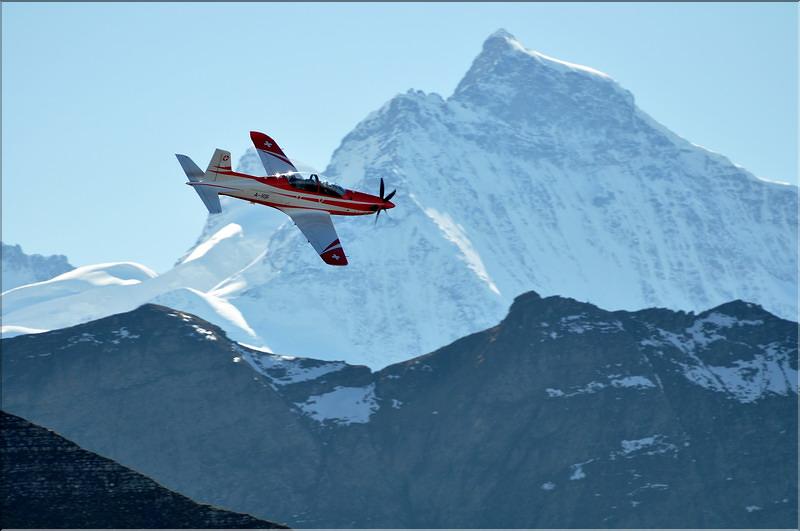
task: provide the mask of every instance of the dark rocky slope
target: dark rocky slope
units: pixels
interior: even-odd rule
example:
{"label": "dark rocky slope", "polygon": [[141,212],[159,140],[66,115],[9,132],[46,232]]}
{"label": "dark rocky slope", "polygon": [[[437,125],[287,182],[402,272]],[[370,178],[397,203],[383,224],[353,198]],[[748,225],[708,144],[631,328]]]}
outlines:
{"label": "dark rocky slope", "polygon": [[376,372],[342,363],[284,357],[250,351],[228,341],[219,329],[190,315],[152,305],[76,327],[2,341],[5,408],[54,429],[92,450],[109,456],[192,498],[306,527],[794,527],[797,523],[797,324],[775,317],[756,305],[736,301],[699,314],[654,309],[635,312],[610,312],[573,300],[530,293],[517,298],[504,322],[432,353]]}
{"label": "dark rocky slope", "polygon": [[16,416],[0,411],[2,472],[2,511],[0,525],[3,529],[16,528],[286,528],[250,516],[195,503],[186,497],[168,490],[149,479],[108,459],[87,451],[58,435]]}

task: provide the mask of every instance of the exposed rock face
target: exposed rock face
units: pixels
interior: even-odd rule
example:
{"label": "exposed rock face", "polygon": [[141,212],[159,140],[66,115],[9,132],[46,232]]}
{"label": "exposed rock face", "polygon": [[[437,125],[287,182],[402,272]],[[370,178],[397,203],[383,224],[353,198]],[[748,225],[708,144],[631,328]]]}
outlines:
{"label": "exposed rock face", "polygon": [[73,269],[72,265],[68,263],[67,258],[62,255],[43,256],[38,254],[28,255],[24,253],[20,245],[10,245],[2,242],[2,285],[0,291],[6,291],[21,285],[47,280]]}
{"label": "exposed rock face", "polygon": [[194,499],[305,527],[789,527],[797,525],[797,324],[775,317],[756,305],[737,301],[697,314],[660,309],[610,312],[570,299],[529,294],[518,297],[500,325],[461,339],[433,353],[371,373],[367,367],[254,352],[228,341],[218,328],[192,316],[154,305],[69,329],[3,340],[4,405],[8,410],[55,429],[89,449],[111,457]]}
{"label": "exposed rock face", "polygon": [[196,503],[186,497],[168,490],[149,479],[108,459],[87,451],[51,431],[35,425],[19,417],[0,411],[2,472],[2,510],[0,524],[3,528],[257,528],[281,528],[285,527],[248,516]]}

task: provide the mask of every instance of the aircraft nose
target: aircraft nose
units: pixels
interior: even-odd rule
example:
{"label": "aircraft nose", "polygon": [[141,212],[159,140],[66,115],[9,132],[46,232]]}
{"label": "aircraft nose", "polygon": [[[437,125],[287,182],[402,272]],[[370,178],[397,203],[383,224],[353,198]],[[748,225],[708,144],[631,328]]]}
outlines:
{"label": "aircraft nose", "polygon": [[395,204],[393,202],[389,201],[385,201],[385,205],[384,208],[389,209],[394,208],[395,206]]}

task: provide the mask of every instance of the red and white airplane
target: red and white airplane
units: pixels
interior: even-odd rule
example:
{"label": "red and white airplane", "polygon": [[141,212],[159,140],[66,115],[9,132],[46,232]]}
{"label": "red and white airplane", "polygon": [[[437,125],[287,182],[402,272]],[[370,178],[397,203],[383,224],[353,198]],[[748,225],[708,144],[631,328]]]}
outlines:
{"label": "red and white airplane", "polygon": [[267,172],[268,177],[258,177],[232,171],[230,152],[216,149],[206,172],[202,172],[190,158],[184,155],[175,154],[189,180],[187,184],[193,187],[212,214],[221,213],[219,194],[276,208],[289,215],[327,265],[346,266],[348,261],[331,220],[331,215],[341,215],[350,216],[376,214],[376,223],[380,212],[396,206],[390,201],[396,190],[384,196],[384,182],[381,178],[379,196],[346,189],[320,179],[318,175],[313,173],[299,172],[274,140],[264,133],[252,131],[250,136]]}

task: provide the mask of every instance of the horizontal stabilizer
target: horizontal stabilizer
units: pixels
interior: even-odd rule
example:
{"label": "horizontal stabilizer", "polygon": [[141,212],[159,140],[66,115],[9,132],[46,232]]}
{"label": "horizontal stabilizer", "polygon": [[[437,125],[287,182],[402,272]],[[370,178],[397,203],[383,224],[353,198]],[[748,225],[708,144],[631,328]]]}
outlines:
{"label": "horizontal stabilizer", "polygon": [[211,186],[205,186],[201,184],[193,186],[193,187],[198,194],[210,213],[213,214],[218,214],[222,212],[219,197],[215,189]]}
{"label": "horizontal stabilizer", "polygon": [[188,179],[192,182],[198,182],[204,177],[204,173],[188,156],[180,154],[176,154],[176,157],[181,165]]}
{"label": "horizontal stabilizer", "polygon": [[187,155],[175,154],[192,186],[198,194],[208,210],[212,214],[217,214],[222,212],[221,206],[218,195],[214,187],[210,185],[204,185],[202,182],[205,175],[193,161]]}

